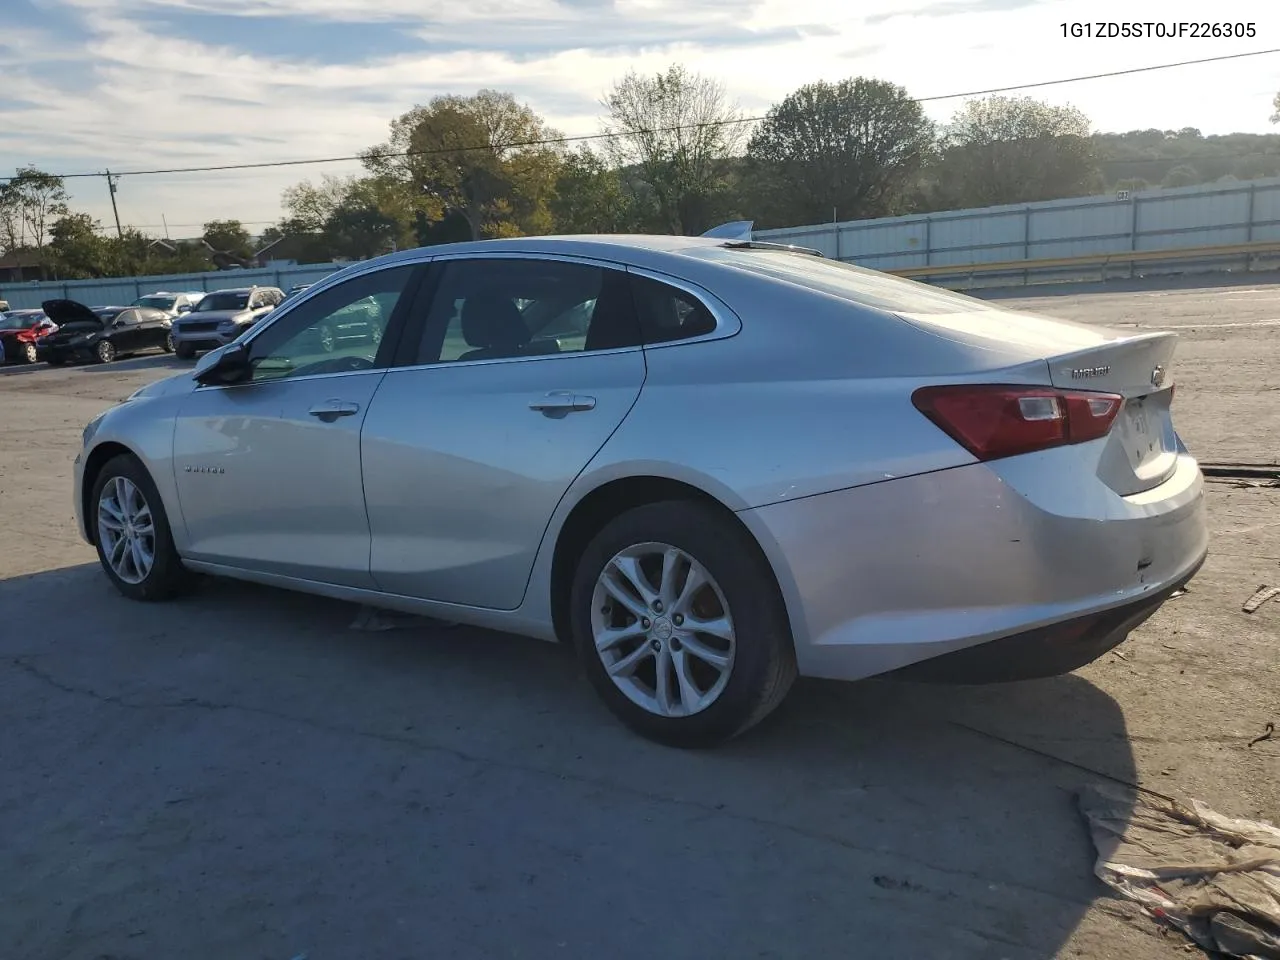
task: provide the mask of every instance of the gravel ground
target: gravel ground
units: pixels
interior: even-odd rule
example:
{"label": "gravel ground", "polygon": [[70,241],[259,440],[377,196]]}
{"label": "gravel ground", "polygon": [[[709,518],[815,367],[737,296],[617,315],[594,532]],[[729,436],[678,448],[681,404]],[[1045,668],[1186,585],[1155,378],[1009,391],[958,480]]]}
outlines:
{"label": "gravel ground", "polygon": [[[150,356],[102,367],[0,370],[0,913],[0,958],[202,958],[681,958],[820,957],[851,955],[946,958],[1168,958],[1186,956],[1181,942],[1108,894],[1092,874],[1092,852],[1072,792],[1104,775],[1203,800],[1229,814],[1280,820],[1280,739],[1247,746],[1268,721],[1280,721],[1280,602],[1245,616],[1239,607],[1259,583],[1280,581],[1280,489],[1209,486],[1214,552],[1199,577],[1113,654],[1071,676],[997,688],[936,688],[877,681],[853,685],[802,682],[774,721],[721,751],[681,754],[642,742],[612,723],[564,653],[550,645],[475,630],[418,625],[385,633],[352,632],[352,606],[219,581],[179,604],[143,607],[117,597],[74,532],[67,484],[81,426],[107,404],[184,365]],[[1020,291],[1006,302],[1091,322],[1180,329],[1176,418],[1189,445],[1203,460],[1280,461],[1280,286],[1250,282]]]}

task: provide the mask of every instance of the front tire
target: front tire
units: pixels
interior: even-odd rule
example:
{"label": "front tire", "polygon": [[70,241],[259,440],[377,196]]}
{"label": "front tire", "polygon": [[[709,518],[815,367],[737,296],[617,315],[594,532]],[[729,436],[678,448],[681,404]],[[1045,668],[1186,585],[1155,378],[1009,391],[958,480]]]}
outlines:
{"label": "front tire", "polygon": [[570,622],[573,639],[588,678],[611,712],[634,731],[654,741],[677,747],[704,747],[730,740],[761,721],[781,703],[797,673],[787,614],[773,574],[754,540],[733,520],[714,508],[690,501],[667,501],[634,508],[609,522],[584,550],[572,584]]}
{"label": "front tire", "polygon": [[123,595],[137,601],[164,601],[178,595],[188,587],[191,578],[177,554],[164,506],[156,487],[143,465],[132,455],[120,455],[106,463],[94,483],[90,504],[91,516],[99,558],[108,577]]}
{"label": "front tire", "polygon": [[175,347],[172,332],[167,332],[162,345],[164,352],[169,353],[174,353]]}
{"label": "front tire", "polygon": [[105,364],[113,361],[117,355],[117,351],[114,345],[108,340],[101,340],[97,346],[95,352],[98,361]]}
{"label": "front tire", "polygon": [[184,343],[175,343],[175,354],[178,359],[187,360],[194,358],[196,350],[190,344]]}

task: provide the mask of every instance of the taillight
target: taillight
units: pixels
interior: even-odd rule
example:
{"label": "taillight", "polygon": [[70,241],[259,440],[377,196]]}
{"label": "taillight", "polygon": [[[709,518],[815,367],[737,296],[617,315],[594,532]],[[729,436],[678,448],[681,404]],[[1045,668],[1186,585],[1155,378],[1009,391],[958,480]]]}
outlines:
{"label": "taillight", "polygon": [[989,460],[1100,438],[1108,433],[1121,407],[1123,397],[1109,393],[1057,390],[1052,388],[986,384],[921,387],[912,394],[912,402],[923,414],[980,460]]}

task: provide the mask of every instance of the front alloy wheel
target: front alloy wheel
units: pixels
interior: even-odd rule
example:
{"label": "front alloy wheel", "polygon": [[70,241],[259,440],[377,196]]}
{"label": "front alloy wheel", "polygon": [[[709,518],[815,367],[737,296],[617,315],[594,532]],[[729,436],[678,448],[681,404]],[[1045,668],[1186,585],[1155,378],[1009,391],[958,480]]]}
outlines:
{"label": "front alloy wheel", "polygon": [[669,544],[653,542],[632,546],[613,556],[599,576],[592,597],[592,631],[595,648],[612,682],[629,699],[647,712],[663,717],[688,717],[709,707],[723,692],[731,674],[736,646],[733,621],[720,587],[705,569],[684,551]]}
{"label": "front alloy wheel", "polygon": [[164,352],[173,353],[175,349],[175,345],[172,332],[167,332],[165,338],[163,345]]}
{"label": "front alloy wheel", "polygon": [[96,354],[99,361],[103,363],[108,363],[115,359],[117,352],[113,344],[108,340],[101,340],[96,347]]}
{"label": "front alloy wheel", "polygon": [[136,585],[142,583],[151,572],[155,562],[156,534],[150,507],[138,486],[128,477],[121,475],[115,477],[101,492],[98,504],[98,537],[102,547],[104,561],[121,581],[127,584]]}

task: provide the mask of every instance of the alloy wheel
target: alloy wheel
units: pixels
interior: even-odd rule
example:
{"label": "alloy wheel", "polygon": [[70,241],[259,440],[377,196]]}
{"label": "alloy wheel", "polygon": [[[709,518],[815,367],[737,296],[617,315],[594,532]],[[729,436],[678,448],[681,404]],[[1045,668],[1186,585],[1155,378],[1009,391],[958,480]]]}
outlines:
{"label": "alloy wheel", "polygon": [[686,552],[669,544],[652,542],[632,546],[616,554],[599,574],[592,597],[591,626],[595,650],[615,686],[642,709],[661,717],[686,717],[711,707],[724,691],[732,671],[736,649],[735,627],[723,592],[707,570]]}
{"label": "alloy wheel", "polygon": [[127,584],[140,584],[150,574],[155,562],[155,528],[151,510],[138,486],[125,476],[115,476],[102,490],[98,505],[98,535],[103,554],[115,575]]}
{"label": "alloy wheel", "polygon": [[100,361],[106,363],[114,359],[117,351],[111,341],[101,340],[97,347],[97,355]]}
{"label": "alloy wheel", "polygon": [[23,357],[26,363],[33,364],[37,362],[38,356],[37,346],[31,342],[23,346]]}

